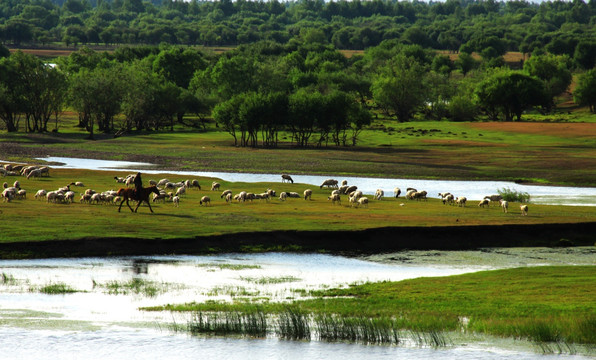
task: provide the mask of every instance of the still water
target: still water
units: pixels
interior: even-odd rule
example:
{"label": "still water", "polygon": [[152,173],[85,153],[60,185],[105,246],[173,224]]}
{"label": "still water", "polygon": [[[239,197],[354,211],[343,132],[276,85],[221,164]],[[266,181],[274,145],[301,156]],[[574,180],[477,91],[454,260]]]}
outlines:
{"label": "still water", "polygon": [[[239,298],[256,298],[285,301],[302,298],[307,290],[346,286],[367,281],[398,280],[420,277],[453,275],[483,270],[519,266],[535,266],[553,264],[594,264],[595,254],[593,247],[568,249],[536,249],[532,252],[513,249],[458,252],[410,252],[388,255],[380,259],[359,259],[317,254],[304,255],[276,253],[264,254],[225,254],[214,256],[178,256],[21,260],[0,260],[0,359],[38,359],[51,357],[61,359],[188,359],[206,358],[223,359],[386,359],[390,358],[435,359],[542,359],[552,357],[538,354],[530,344],[511,340],[478,338],[454,339],[452,346],[437,349],[413,346],[366,346],[357,344],[292,341],[282,341],[273,336],[263,339],[196,337],[171,331],[169,324],[185,324],[191,315],[141,311],[139,307],[210,300],[228,301]],[[41,294],[41,287],[62,284],[78,292],[62,295]],[[155,293],[122,291],[124,285],[136,280],[155,288]],[[587,357],[565,355],[560,358],[582,359]]]}
{"label": "still water", "polygon": [[[346,179],[350,185],[355,185],[366,194],[374,194],[379,187],[385,191],[385,196],[391,196],[395,187],[401,188],[403,197],[406,187],[413,187],[419,190],[426,190],[431,197],[437,197],[437,193],[449,191],[456,196],[463,196],[473,200],[482,199],[485,195],[496,194],[498,189],[507,188],[517,191],[528,192],[532,197],[531,202],[539,204],[575,205],[596,206],[596,188],[525,185],[502,181],[468,181],[446,180],[426,180],[358,177],[343,177],[335,179],[340,181]],[[120,170],[132,173],[139,171],[149,174],[172,174],[170,180],[175,181],[187,179],[191,177],[203,177],[216,178],[232,182],[281,182],[280,174],[227,173],[223,172],[151,170],[152,164],[146,163],[61,157],[46,157],[38,160],[61,163],[57,168],[67,168],[97,170]],[[294,182],[318,186],[326,179],[334,176],[300,175],[292,175]],[[173,177],[178,175],[179,179]]]}

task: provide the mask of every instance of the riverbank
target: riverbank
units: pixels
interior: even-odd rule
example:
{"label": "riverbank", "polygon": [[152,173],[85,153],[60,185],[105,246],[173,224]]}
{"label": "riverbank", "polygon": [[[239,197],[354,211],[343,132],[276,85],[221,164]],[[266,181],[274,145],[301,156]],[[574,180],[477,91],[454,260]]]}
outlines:
{"label": "riverbank", "polygon": [[0,243],[0,258],[6,259],[65,257],[81,257],[143,255],[166,255],[267,252],[276,251],[332,253],[350,256],[385,253],[405,250],[470,250],[492,247],[548,247],[591,246],[596,244],[596,222],[588,223],[515,225],[412,227],[389,227],[350,231],[290,231],[250,232],[205,236],[199,236],[192,238],[157,238],[91,237],[69,240],[27,241]]}

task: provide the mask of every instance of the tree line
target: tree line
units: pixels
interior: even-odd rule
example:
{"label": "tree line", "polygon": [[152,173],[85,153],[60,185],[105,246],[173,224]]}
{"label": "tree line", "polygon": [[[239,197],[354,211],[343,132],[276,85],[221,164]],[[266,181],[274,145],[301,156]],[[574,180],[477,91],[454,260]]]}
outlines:
{"label": "tree line", "polygon": [[484,0],[450,0],[434,2],[381,0],[342,0],[330,1],[318,0],[270,1],[224,0],[208,1],[190,0],[3,0],[0,4],[0,41],[15,46],[23,44],[42,45],[60,42],[67,45],[94,44],[117,45],[128,44],[157,45],[163,43],[178,45],[234,46],[266,40],[284,44],[297,38],[310,29],[321,29],[326,41],[339,49],[363,49],[375,46],[386,40],[396,40],[400,43],[445,50],[483,53],[483,57],[497,57],[508,51],[519,51],[527,55],[540,48],[556,55],[567,55],[577,60],[586,70],[594,67],[596,30],[596,0],[546,1],[538,3],[522,0],[506,1]]}
{"label": "tree line", "polygon": [[[134,131],[172,131],[177,124],[203,129],[208,118],[233,137],[235,145],[276,147],[281,140],[299,146],[356,146],[360,132],[377,116],[384,116],[401,122],[419,118],[458,121],[472,121],[482,119],[506,121],[520,120],[525,110],[533,108],[545,113],[555,110],[555,97],[569,88],[577,63],[567,55],[557,55],[536,51],[517,71],[505,66],[502,58],[480,58],[461,52],[456,59],[416,45],[405,45],[393,39],[368,49],[361,55],[347,57],[326,41],[322,29],[312,29],[284,45],[269,41],[240,46],[233,50],[218,54],[190,47],[160,46],[119,47],[113,52],[99,52],[84,48],[58,60],[53,67],[30,54],[0,50],[0,119],[6,130],[36,132],[59,130],[63,109],[72,109],[78,114],[79,126],[87,130],[92,139],[95,132],[118,134]],[[574,95],[577,103],[596,109],[596,69],[580,73]]]}

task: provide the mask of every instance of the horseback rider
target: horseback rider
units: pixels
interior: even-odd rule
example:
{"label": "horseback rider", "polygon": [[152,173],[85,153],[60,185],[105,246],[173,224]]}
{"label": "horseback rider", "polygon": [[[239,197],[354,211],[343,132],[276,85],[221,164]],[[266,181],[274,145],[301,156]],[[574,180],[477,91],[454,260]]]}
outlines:
{"label": "horseback rider", "polygon": [[142,173],[138,172],[135,177],[133,182],[134,182],[135,187],[134,196],[136,200],[137,198],[137,201],[139,197],[138,195],[142,187],[142,183],[141,174]]}

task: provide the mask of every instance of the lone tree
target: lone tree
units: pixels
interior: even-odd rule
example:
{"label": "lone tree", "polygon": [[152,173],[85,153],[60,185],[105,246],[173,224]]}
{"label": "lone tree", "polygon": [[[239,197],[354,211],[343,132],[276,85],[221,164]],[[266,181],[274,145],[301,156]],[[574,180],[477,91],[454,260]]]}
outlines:
{"label": "lone tree", "polygon": [[580,105],[585,106],[589,106],[591,112],[596,112],[596,68],[588,71],[579,78],[577,86],[574,93],[574,101]]}
{"label": "lone tree", "polygon": [[548,106],[550,99],[543,82],[538,79],[517,71],[504,70],[500,70],[477,85],[474,94],[477,102],[489,116],[495,119],[502,115],[505,121],[513,121],[515,117],[520,122],[522,114],[525,110],[534,106]]}

